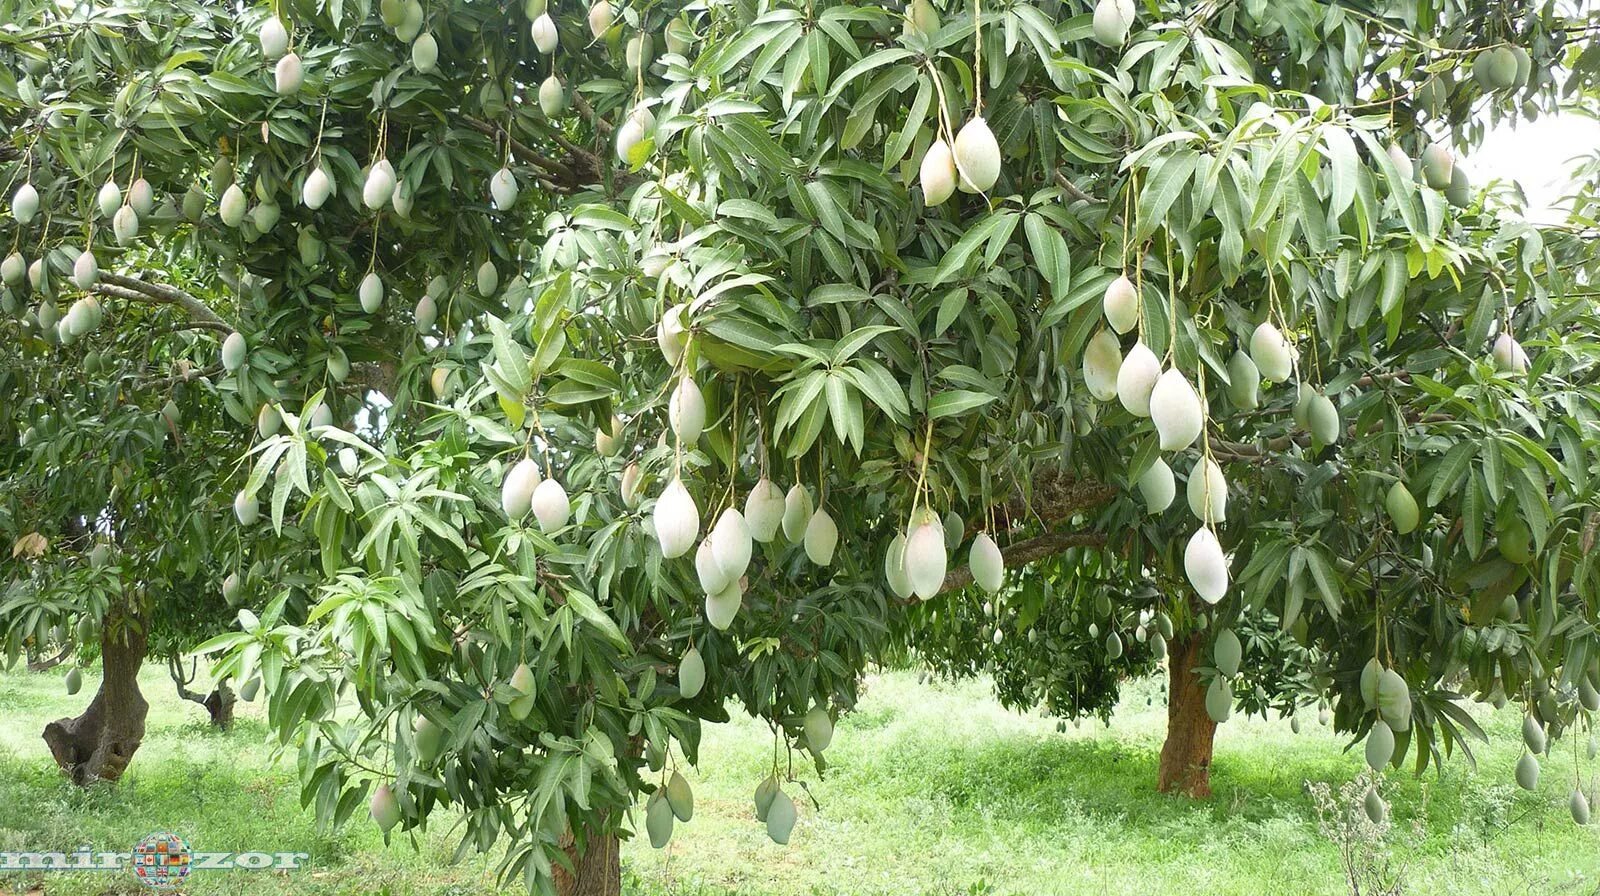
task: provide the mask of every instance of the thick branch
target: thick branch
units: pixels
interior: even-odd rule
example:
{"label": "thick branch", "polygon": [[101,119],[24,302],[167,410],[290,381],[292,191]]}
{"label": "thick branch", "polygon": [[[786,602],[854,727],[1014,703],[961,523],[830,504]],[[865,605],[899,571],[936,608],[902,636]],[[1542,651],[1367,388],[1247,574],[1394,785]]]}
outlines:
{"label": "thick branch", "polygon": [[1118,488],[1095,480],[1083,479],[1059,469],[1037,475],[1030,495],[1016,494],[1005,503],[1003,512],[1008,522],[1024,523],[1032,514],[1048,527],[1077,514],[1103,505],[1115,497]]}
{"label": "thick branch", "polygon": [[579,91],[573,90],[572,95],[574,109],[587,121],[594,127],[601,136],[608,136],[613,130],[613,125],[608,121],[596,115],[592,107]]}
{"label": "thick branch", "polygon": [[[1117,487],[1094,480],[1083,479],[1062,470],[1052,470],[1038,475],[1034,481],[1031,495],[1016,494],[1004,504],[1004,512],[1008,522],[1019,526],[1032,517],[1048,527],[1109,502],[1117,493]],[[1050,532],[1010,544],[1001,551],[1007,568],[1017,568],[1076,547],[1104,547],[1108,538],[1101,532]],[[973,581],[969,567],[961,567],[947,573],[939,593],[962,589]],[[902,602],[908,604],[915,602],[914,597]]]}
{"label": "thick branch", "polygon": [[183,673],[180,660],[175,657],[169,658],[168,665],[169,674],[175,685],[178,696],[185,700],[202,704],[206,703],[207,695],[190,690],[187,685],[193,680],[193,675],[185,676]]}
{"label": "thick branch", "polygon": [[[1058,554],[1075,547],[1103,547],[1107,540],[1104,534],[1089,532],[1073,532],[1069,533],[1049,533],[1010,545],[1001,551],[1008,569],[1018,568],[1034,561]],[[948,572],[939,593],[943,593],[964,588],[974,580],[969,567],[964,566]]]}
{"label": "thick branch", "polygon": [[220,363],[211,367],[197,370],[192,368],[186,369],[170,376],[138,381],[134,384],[134,388],[139,390],[160,389],[166,389],[178,383],[191,381],[197,378],[211,378],[219,376],[226,371]]}
{"label": "thick branch", "polygon": [[136,278],[109,272],[102,272],[93,291],[101,294],[132,301],[151,302],[177,305],[182,308],[196,321],[232,329],[228,322],[198,298],[185,291],[169,285],[152,283]]}
{"label": "thick branch", "polygon": [[149,335],[156,336],[192,330],[209,330],[222,333],[231,333],[234,329],[226,323],[210,321],[187,321],[183,323],[153,328],[149,331]]}
{"label": "thick branch", "polygon": [[580,180],[579,176],[572,168],[557,160],[545,155],[522,143],[493,124],[468,116],[463,119],[472,128],[487,136],[494,137],[505,136],[508,141],[511,154],[521,162],[540,168],[572,186],[577,186]]}
{"label": "thick branch", "polygon": [[27,664],[27,671],[32,672],[42,672],[58,666],[71,656],[74,651],[73,645],[67,645],[54,657],[46,659],[32,661]]}

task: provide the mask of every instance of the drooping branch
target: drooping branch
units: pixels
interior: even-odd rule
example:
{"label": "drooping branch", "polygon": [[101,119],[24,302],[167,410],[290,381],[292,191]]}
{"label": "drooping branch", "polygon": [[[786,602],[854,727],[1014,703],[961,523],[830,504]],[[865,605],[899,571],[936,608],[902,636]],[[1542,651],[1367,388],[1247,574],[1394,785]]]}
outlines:
{"label": "drooping branch", "polygon": [[74,653],[74,645],[66,645],[55,657],[30,661],[27,665],[28,672],[43,672],[58,666],[69,658]]}
{"label": "drooping branch", "polygon": [[587,100],[579,91],[572,91],[573,105],[578,114],[592,125],[601,136],[608,136],[613,130],[613,126],[610,122],[596,114],[593,108]]}
{"label": "drooping branch", "polygon": [[552,177],[557,178],[569,187],[577,187],[582,179],[573,168],[522,143],[494,124],[464,115],[465,124],[487,136],[497,138],[505,135],[512,156],[522,162],[539,168]]}
{"label": "drooping branch", "polygon": [[206,324],[232,329],[231,325],[215,311],[198,298],[183,290],[166,284],[151,283],[141,279],[103,271],[93,289],[96,293],[130,301],[170,304],[180,307],[194,320]]}
{"label": "drooping branch", "polygon": [[[1051,470],[1038,475],[1033,482],[1031,493],[1017,493],[1005,501],[1000,511],[1010,525],[1019,526],[1035,520],[1048,527],[1083,512],[1100,506],[1112,500],[1118,491],[1116,487],[1096,480],[1082,478],[1063,470]],[[975,534],[982,521],[973,521],[968,523],[967,536]]]}
{"label": "drooping branch", "polygon": [[[1018,568],[1034,561],[1058,554],[1075,547],[1103,547],[1107,539],[1104,534],[1091,532],[1069,532],[1065,533],[1049,533],[1009,545],[1001,550],[1007,569]],[[972,583],[973,577],[969,567],[964,566],[948,571],[939,594],[963,588]]]}
{"label": "drooping branch", "polygon": [[[1019,528],[1028,522],[1037,521],[1048,527],[1112,501],[1118,491],[1117,487],[1095,480],[1082,478],[1063,470],[1049,470],[1035,477],[1030,495],[1015,494],[1002,505],[1006,518]],[[1007,568],[1017,568],[1076,547],[1101,548],[1107,543],[1107,535],[1097,532],[1074,531],[1070,532],[1050,532],[1012,543],[1001,550]],[[967,587],[973,580],[969,567],[963,566],[948,571],[939,594]],[[969,537],[979,523],[969,524]],[[914,597],[902,602],[908,604],[916,602]]]}

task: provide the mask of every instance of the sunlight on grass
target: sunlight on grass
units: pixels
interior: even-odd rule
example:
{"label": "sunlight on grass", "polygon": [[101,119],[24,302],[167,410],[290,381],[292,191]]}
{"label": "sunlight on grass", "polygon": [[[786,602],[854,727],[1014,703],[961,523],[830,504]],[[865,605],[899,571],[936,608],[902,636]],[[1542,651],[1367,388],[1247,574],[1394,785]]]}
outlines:
{"label": "sunlight on grass", "polygon": [[[699,769],[685,769],[696,794],[696,815],[662,852],[636,840],[624,845],[625,890],[655,896],[862,894],[1142,894],[1167,890],[1189,894],[1345,893],[1338,851],[1320,835],[1307,781],[1346,782],[1361,769],[1360,754],[1310,718],[1299,736],[1284,721],[1236,718],[1219,730],[1213,799],[1199,804],[1152,791],[1166,711],[1155,681],[1130,687],[1113,729],[1087,724],[1057,734],[1054,720],[1008,712],[993,701],[984,682],[922,683],[914,672],[870,676],[861,709],[841,722],[825,778],[795,762],[819,807],[806,800],[790,847],[775,846],[753,819],[750,796],[774,755],[767,727],[745,719],[709,729]],[[147,739],[122,785],[81,791],[61,781],[37,735],[44,722],[77,711],[97,683],[68,699],[57,674],[0,676],[0,849],[126,848],[153,830],[173,830],[202,850],[305,851],[313,857],[308,870],[295,873],[196,872],[189,893],[474,894],[494,892],[492,862],[479,857],[452,867],[451,817],[440,813],[414,850],[406,837],[387,848],[364,817],[338,831],[319,833],[299,804],[292,759],[277,761],[257,706],[243,706],[234,732],[213,732],[199,707],[176,699],[162,671],[151,667],[141,681],[152,706]],[[1574,775],[1570,740],[1546,764],[1538,795],[1514,788],[1518,717],[1508,710],[1484,718],[1493,738],[1475,772],[1459,761],[1421,779],[1390,773],[1391,803],[1399,828],[1394,854],[1409,891],[1444,894],[1593,893],[1600,878],[1600,832],[1571,824],[1564,805]],[[76,873],[45,878],[48,894],[145,893],[131,875]]]}

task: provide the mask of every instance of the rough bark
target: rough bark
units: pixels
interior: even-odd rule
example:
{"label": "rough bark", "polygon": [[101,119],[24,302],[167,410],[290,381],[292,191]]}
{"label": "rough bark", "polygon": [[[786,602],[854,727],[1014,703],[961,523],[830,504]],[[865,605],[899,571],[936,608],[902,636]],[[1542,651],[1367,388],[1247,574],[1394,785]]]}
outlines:
{"label": "rough bark", "polygon": [[620,841],[615,833],[597,834],[590,833],[585,839],[581,853],[575,839],[570,834],[563,838],[563,848],[573,863],[574,873],[570,873],[558,863],[554,866],[553,874],[556,891],[560,896],[621,896]]}
{"label": "rough bark", "polygon": [[137,677],[147,651],[147,638],[141,625],[131,623],[106,627],[101,636],[103,676],[100,688],[81,716],[56,720],[45,727],[43,737],[58,764],[77,785],[86,785],[96,780],[114,781],[120,778],[142,741],[148,706],[138,687]]}
{"label": "rough bark", "polygon": [[209,714],[211,722],[215,727],[224,730],[229,729],[233,720],[236,698],[234,693],[225,681],[218,683],[215,689],[208,693],[203,703]]}
{"label": "rough bark", "polygon": [[1209,773],[1212,761],[1216,725],[1205,709],[1205,690],[1194,671],[1201,661],[1203,640],[1197,632],[1172,645],[1169,661],[1168,718],[1167,736],[1160,757],[1158,788],[1161,792],[1176,793],[1199,798],[1210,797]]}

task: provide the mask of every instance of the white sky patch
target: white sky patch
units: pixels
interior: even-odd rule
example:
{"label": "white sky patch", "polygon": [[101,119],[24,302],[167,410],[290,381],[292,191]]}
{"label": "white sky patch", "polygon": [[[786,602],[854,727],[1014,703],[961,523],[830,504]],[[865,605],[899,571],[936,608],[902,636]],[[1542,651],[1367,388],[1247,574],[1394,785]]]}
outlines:
{"label": "white sky patch", "polygon": [[1497,178],[1520,183],[1528,200],[1527,219],[1533,222],[1545,224],[1564,223],[1567,211],[1560,199],[1571,188],[1574,157],[1592,151],[1600,142],[1600,122],[1573,113],[1541,117],[1535,122],[1519,122],[1515,128],[1505,125],[1491,129],[1480,147],[1465,161],[1476,185]]}

